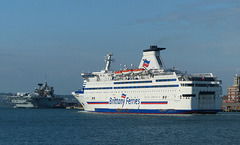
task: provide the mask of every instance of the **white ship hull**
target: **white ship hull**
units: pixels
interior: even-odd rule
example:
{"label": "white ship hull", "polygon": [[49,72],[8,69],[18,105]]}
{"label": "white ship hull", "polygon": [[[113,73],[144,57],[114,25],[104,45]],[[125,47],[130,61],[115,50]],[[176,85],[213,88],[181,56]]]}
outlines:
{"label": "white ship hull", "polygon": [[[82,105],[85,111],[93,112],[114,113],[130,113],[153,114],[167,114],[190,113],[216,113],[221,111],[222,99],[222,93],[221,82],[214,77],[211,73],[207,74],[197,74],[189,77],[176,71],[164,71],[161,69],[153,69],[153,70],[140,75],[124,76],[117,76],[113,77],[114,73],[110,71],[95,72],[93,76],[91,77],[84,77],[84,82],[83,89],[72,93],[75,97]],[[158,62],[153,63],[149,55],[147,67],[155,67],[150,65],[153,64],[162,63]],[[145,65],[140,63],[140,67]],[[86,74],[82,75],[86,76]]]}
{"label": "white ship hull", "polygon": [[45,98],[29,99],[24,100],[22,99],[17,99],[17,98],[12,100],[12,103],[15,104],[14,108],[52,108],[56,107],[56,105],[60,104],[62,100],[61,99],[53,98]]}
{"label": "white ship hull", "polygon": [[14,108],[34,108],[34,105],[30,102],[22,102],[24,103],[19,103],[15,104]]}
{"label": "white ship hull", "polygon": [[[221,111],[221,104],[222,100],[221,96],[222,88],[216,84],[211,87],[196,87],[181,86],[181,84],[193,84],[193,82],[181,82],[176,80],[173,76],[164,76],[170,80],[175,80],[177,81],[173,81],[155,82],[159,79],[146,80],[153,83],[146,83],[126,85],[116,85],[113,81],[105,82],[105,87],[110,89],[104,89],[88,90],[88,86],[94,86],[94,88],[104,88],[101,84],[97,85],[97,83],[86,85],[87,90],[74,92],[73,94],[76,98],[82,105],[86,111],[97,112],[120,113],[216,113]],[[122,98],[122,94],[126,94],[126,98]],[[127,82],[134,82],[132,81],[124,81]],[[209,85],[205,83],[206,86]]]}

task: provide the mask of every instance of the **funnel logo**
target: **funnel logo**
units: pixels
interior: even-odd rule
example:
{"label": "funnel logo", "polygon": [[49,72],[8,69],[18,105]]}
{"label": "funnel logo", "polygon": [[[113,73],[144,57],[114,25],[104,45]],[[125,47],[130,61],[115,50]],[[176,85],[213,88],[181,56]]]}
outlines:
{"label": "funnel logo", "polygon": [[143,63],[143,67],[146,67],[146,69],[149,65],[150,63],[151,62],[146,59],[142,60],[145,61]]}
{"label": "funnel logo", "polygon": [[122,98],[126,98],[126,94],[122,94],[121,98],[122,96]]}

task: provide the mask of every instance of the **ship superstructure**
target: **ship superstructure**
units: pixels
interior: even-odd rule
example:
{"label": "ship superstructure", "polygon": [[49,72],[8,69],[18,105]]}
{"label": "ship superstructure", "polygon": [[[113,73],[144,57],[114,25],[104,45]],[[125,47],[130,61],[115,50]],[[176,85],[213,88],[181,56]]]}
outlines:
{"label": "ship superstructure", "polygon": [[211,73],[187,74],[175,69],[166,69],[159,52],[167,48],[159,48],[156,46],[150,46],[150,49],[143,50],[143,55],[138,68],[126,69],[118,71],[111,71],[110,67],[112,60],[112,54],[108,54],[106,58],[106,69],[99,72],[86,73],[82,73],[83,80],[83,86],[81,90],[72,93],[83,106],[85,111],[111,113],[148,113],[158,114],[195,113],[216,113],[221,111],[222,95],[221,81]]}
{"label": "ship superstructure", "polygon": [[14,108],[53,108],[57,106],[55,105],[60,105],[61,103],[64,99],[60,97],[55,96],[54,93],[54,88],[50,86],[47,85],[47,81],[43,84],[39,83],[37,89],[36,87],[34,93],[32,93],[18,92],[17,95],[11,96],[10,99],[11,99],[13,104],[15,104]]}

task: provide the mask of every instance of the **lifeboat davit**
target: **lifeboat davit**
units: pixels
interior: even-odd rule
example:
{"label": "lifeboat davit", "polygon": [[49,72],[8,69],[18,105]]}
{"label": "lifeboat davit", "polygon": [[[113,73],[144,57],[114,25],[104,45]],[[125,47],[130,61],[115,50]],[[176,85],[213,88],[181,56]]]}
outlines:
{"label": "lifeboat davit", "polygon": [[131,69],[127,70],[123,70],[122,73],[123,75],[127,75],[131,74],[133,70]]}
{"label": "lifeboat davit", "polygon": [[133,72],[135,74],[139,74],[144,73],[142,72],[146,69],[141,68],[143,69],[134,69]]}
{"label": "lifeboat davit", "polygon": [[122,71],[117,71],[113,73],[115,74],[113,75],[122,75]]}

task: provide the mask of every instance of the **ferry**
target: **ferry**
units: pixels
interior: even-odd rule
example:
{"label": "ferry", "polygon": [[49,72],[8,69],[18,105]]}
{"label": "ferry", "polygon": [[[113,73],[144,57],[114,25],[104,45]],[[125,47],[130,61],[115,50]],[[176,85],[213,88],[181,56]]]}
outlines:
{"label": "ferry", "polygon": [[143,50],[143,55],[138,68],[125,69],[116,71],[110,69],[111,64],[114,60],[112,58],[113,54],[108,54],[105,60],[106,64],[105,69],[99,72],[83,73],[81,75],[83,79],[83,85],[81,89],[71,93],[82,105],[85,111],[92,112],[106,113],[151,114],[190,114],[195,113],[210,114],[214,114],[221,111],[222,101],[222,93],[221,80],[211,73],[186,74],[186,72],[182,72],[174,68],[166,69],[162,59],[159,53],[167,48],[160,48],[156,46],[150,46],[150,48]]}

